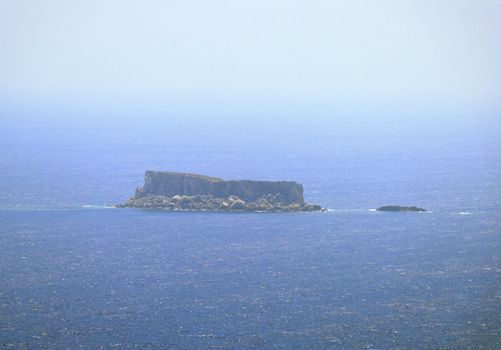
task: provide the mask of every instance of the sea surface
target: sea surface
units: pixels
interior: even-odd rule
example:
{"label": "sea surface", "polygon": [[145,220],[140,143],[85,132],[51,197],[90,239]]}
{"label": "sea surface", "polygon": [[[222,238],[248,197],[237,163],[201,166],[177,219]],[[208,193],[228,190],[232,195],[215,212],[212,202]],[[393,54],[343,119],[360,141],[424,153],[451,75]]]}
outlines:
{"label": "sea surface", "polygon": [[[501,349],[501,149],[499,139],[489,128],[365,128],[319,124],[194,123],[157,121],[147,124],[79,123],[21,123],[3,128],[0,149],[0,349],[417,349]],[[231,179],[294,180],[303,184],[307,201],[330,209],[320,213],[248,213],[166,212],[111,208],[115,204],[125,201],[143,181],[144,170],[184,171]],[[382,213],[372,209],[389,204],[420,206],[429,210],[425,213]]]}

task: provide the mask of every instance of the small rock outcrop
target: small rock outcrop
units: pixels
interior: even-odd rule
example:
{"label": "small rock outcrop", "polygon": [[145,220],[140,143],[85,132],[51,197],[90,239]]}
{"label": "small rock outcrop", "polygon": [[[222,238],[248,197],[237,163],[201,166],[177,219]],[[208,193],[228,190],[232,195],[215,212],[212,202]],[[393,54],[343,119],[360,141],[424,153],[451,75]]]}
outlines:
{"label": "small rock outcrop", "polygon": [[191,211],[253,211],[274,212],[297,211],[317,211],[322,210],[321,206],[308,204],[304,202],[302,185],[292,181],[264,181],[236,180],[226,181],[222,179],[202,175],[170,172],[147,171],[145,175],[145,185],[137,189],[135,195],[124,203],[116,206],[119,207],[170,210],[178,211],[182,210]]}
{"label": "small rock outcrop", "polygon": [[398,212],[423,212],[427,211],[425,209],[413,206],[409,207],[403,206],[389,205],[391,206],[383,206],[375,210],[379,211]]}

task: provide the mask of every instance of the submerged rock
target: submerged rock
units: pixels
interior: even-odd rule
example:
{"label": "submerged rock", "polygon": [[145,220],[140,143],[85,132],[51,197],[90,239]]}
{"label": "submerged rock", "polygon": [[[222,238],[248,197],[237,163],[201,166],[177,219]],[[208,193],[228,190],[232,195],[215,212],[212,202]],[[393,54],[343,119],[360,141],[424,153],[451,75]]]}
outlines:
{"label": "submerged rock", "polygon": [[116,206],[119,207],[170,210],[205,211],[253,211],[276,212],[301,211],[318,211],[322,210],[321,206],[308,204],[304,202],[302,185],[291,181],[262,181],[240,180],[225,181],[221,179],[201,175],[180,173],[147,171],[145,175],[145,185],[137,189],[135,195],[124,203]]}
{"label": "submerged rock", "polygon": [[400,212],[423,212],[427,211],[425,209],[413,206],[409,207],[403,206],[389,205],[391,206],[383,206],[379,208],[375,209],[378,211]]}

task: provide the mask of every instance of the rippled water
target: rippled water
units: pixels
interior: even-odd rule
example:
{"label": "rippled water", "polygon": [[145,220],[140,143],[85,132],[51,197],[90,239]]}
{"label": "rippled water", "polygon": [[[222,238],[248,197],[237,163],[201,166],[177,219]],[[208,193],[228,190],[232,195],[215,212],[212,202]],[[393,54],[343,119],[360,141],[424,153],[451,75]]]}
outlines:
{"label": "rippled water", "polygon": [[[461,137],[416,139],[393,136],[348,139],[336,136],[335,131],[306,131],[306,136],[298,142],[300,132],[269,138],[269,132],[249,131],[240,136],[218,132],[219,136],[187,133],[163,129],[155,131],[116,132],[111,138],[95,132],[69,137],[64,132],[45,139],[25,137],[27,128],[3,140],[2,169],[0,189],[0,348],[31,349],[84,348],[204,349],[208,348],[291,349],[497,349],[501,343],[501,238],[499,180],[501,159],[493,140]],[[290,179],[304,183],[306,199],[332,209],[323,213],[177,213],[103,208],[126,199],[142,181],[142,172],[147,169],[190,171],[227,178]],[[382,213],[369,210],[384,204],[418,205],[431,210],[427,213]]]}

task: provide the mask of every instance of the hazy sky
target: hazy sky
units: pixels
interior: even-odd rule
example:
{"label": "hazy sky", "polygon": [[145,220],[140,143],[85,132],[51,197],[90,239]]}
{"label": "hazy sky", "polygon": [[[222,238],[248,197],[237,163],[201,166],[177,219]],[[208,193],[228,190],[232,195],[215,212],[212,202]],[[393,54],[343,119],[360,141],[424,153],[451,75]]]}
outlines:
{"label": "hazy sky", "polygon": [[179,1],[104,1],[0,0],[0,100],[6,109],[69,108],[95,110],[178,112],[235,114],[268,109],[287,113],[285,106],[307,110],[335,109],[337,104],[352,105],[367,103],[373,106],[440,101],[451,106],[467,102],[484,107],[494,105],[501,95],[501,1],[492,0],[340,1],[325,0],[293,1],[264,0],[240,1],[183,0]]}

